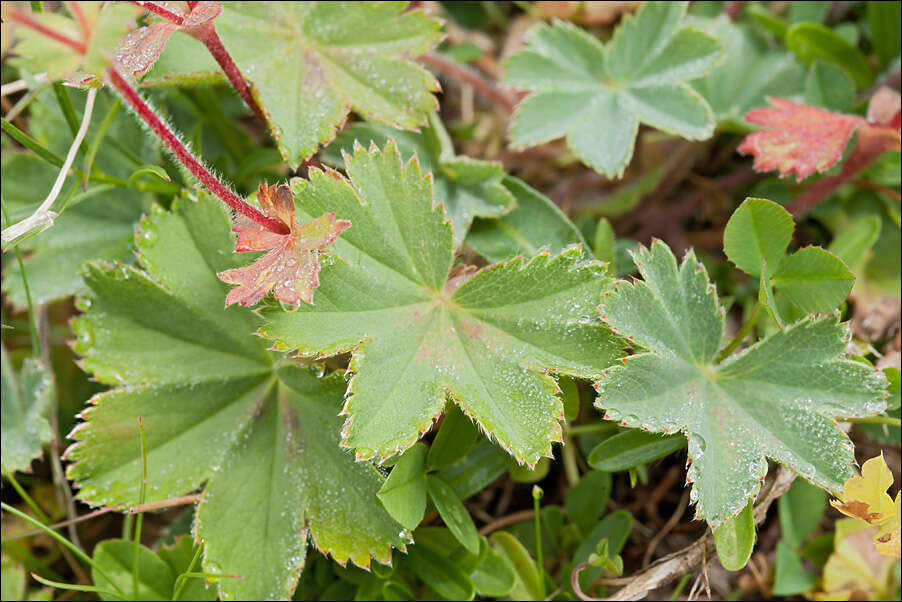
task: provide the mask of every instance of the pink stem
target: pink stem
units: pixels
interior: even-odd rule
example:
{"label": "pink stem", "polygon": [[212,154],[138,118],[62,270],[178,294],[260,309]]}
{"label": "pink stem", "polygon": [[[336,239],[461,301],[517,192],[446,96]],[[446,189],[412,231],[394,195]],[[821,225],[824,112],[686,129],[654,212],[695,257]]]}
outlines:
{"label": "pink stem", "polygon": [[167,9],[152,2],[147,2],[133,1],[131,2],[177,25],[183,25],[183,18]]}
{"label": "pink stem", "polygon": [[253,97],[243,76],[228,51],[223,44],[212,21],[188,31],[192,36],[203,43],[220,66],[232,85],[248,106],[265,125],[267,120],[261,108]]}
{"label": "pink stem", "polygon": [[271,219],[247,203],[211,174],[146,103],[132,86],[114,68],[109,68],[107,73],[111,83],[138,115],[163,142],[183,165],[205,186],[225,203],[240,213],[274,233],[283,235],[289,232],[288,226],[280,221]]}

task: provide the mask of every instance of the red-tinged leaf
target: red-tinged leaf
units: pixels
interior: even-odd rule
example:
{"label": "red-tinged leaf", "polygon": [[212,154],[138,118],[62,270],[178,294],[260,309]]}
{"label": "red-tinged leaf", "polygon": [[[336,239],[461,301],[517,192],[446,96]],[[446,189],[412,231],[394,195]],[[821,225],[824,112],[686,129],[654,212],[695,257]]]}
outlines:
{"label": "red-tinged leaf", "polygon": [[834,113],[810,105],[800,104],[781,98],[769,98],[772,108],[766,107],[754,109],[746,114],[745,121],[763,126],[767,129],[753,133],[747,137],[738,148],[739,153],[755,155],[754,166],[757,171],[779,171],[780,176],[785,177],[794,171],[798,182],[817,172],[826,172],[838,162],[847,143],[855,130],[866,123],[864,119],[857,116]]}
{"label": "red-tinged leaf", "polygon": [[314,289],[319,285],[319,251],[333,242],[340,233],[351,225],[348,220],[335,220],[335,213],[327,213],[299,227],[295,220],[295,208],[293,196],[288,186],[269,186],[263,183],[258,190],[258,198],[261,208],[265,214],[286,224],[289,228],[289,233],[285,235],[276,234],[242,216],[235,222],[234,231],[239,234],[235,250],[239,252],[270,250],[267,254],[248,266],[224,271],[216,274],[223,282],[240,285],[226,295],[226,306],[238,303],[244,306],[254,305],[273,289],[275,298],[288,304],[297,305],[302,301],[312,305]]}
{"label": "red-tinged leaf", "polygon": [[[210,22],[221,14],[222,6],[220,1],[206,1],[190,3],[184,2],[163,2],[138,2],[138,4],[155,12],[165,14],[165,18],[148,26],[134,30],[122,39],[116,50],[116,60],[120,68],[136,78],[146,73],[158,59],[171,35],[176,31],[183,31],[187,33]],[[156,10],[150,9],[148,5],[152,5]]]}

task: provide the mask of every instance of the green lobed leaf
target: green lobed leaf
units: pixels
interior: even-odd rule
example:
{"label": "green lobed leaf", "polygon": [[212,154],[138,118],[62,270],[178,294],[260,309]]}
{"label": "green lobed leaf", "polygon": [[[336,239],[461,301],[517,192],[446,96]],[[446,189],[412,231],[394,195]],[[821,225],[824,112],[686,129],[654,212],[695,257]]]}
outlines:
{"label": "green lobed leaf", "polygon": [[[725,59],[703,76],[692,81],[691,85],[710,105],[719,127],[728,127],[734,130],[747,131],[749,126],[744,120],[744,115],[753,108],[767,104],[767,97],[793,98],[803,93],[804,69],[793,53],[779,50],[761,40],[749,26],[733,23],[724,13],[716,18],[689,18],[689,24],[717,38],[724,47]],[[754,7],[746,7],[747,12]]]}
{"label": "green lobed leaf", "polygon": [[[285,160],[295,168],[321,145],[331,140],[351,109],[363,116],[398,128],[413,129],[424,124],[428,113],[437,107],[432,92],[439,88],[434,76],[410,61],[430,49],[440,39],[439,22],[418,11],[405,11],[406,2],[363,3],[357,2],[300,2],[268,4],[240,2],[223,2],[223,12],[215,21],[217,31],[236,64],[253,86],[254,95],[268,117],[268,125]],[[174,33],[162,55],[145,80],[144,84],[201,83],[221,80],[218,67],[204,47],[186,33]]]}
{"label": "green lobed leaf", "polygon": [[792,238],[794,226],[791,214],[778,204],[765,199],[755,198],[747,198],[732,215],[725,228],[724,235],[724,250],[728,258],[741,270],[752,276],[760,276],[763,260],[767,258],[769,269],[779,265]]}
{"label": "green lobed leaf", "polygon": [[598,374],[617,353],[618,346],[592,314],[606,281],[602,265],[584,259],[581,249],[573,246],[552,257],[547,251],[527,260],[519,258],[472,273],[451,271],[454,237],[440,207],[432,205],[429,178],[423,178],[415,160],[403,165],[393,141],[383,151],[359,149],[345,158],[349,181],[332,171],[311,170],[310,180],[293,180],[299,213],[310,215],[331,211],[354,224],[332,247],[335,258],[322,266],[316,305],[305,305],[292,314],[273,307],[260,310],[266,321],[259,333],[275,340],[275,349],[296,350],[302,357],[318,357],[351,351],[349,395],[343,413],[348,417],[343,431],[343,444],[355,449],[358,459],[390,457],[411,446],[441,413],[448,396],[519,461],[532,465],[551,452],[551,442],[560,440],[563,408],[548,370],[579,376]]}
{"label": "green lobed leaf", "polygon": [[406,451],[395,465],[387,480],[383,484],[377,495],[383,505],[391,516],[406,528],[413,530],[418,526],[426,510],[427,492],[425,476],[427,447],[423,444],[418,443]]}
{"label": "green lobed leaf", "polygon": [[206,482],[193,530],[206,544],[203,571],[244,576],[218,582],[223,596],[252,599],[291,596],[304,560],[308,535],[316,547],[339,561],[369,566],[371,556],[387,564],[393,547],[404,547],[404,535],[375,498],[383,479],[373,466],[357,462],[338,447],[340,419],[336,416],[346,385],[338,374],[321,379],[312,368],[297,367],[268,352],[263,341],[252,334],[260,321],[251,311],[236,306],[223,310],[225,288],[215,273],[237,265],[229,215],[218,202],[202,194],[199,199],[178,201],[172,213],[156,208],[137,240],[141,269],[87,263],[85,280],[92,293],[82,303],[86,313],[73,321],[83,365],[99,381],[120,386],[94,397],[71,436],[77,441],[65,454],[73,462],[67,472],[80,489],[79,498],[96,505],[137,502],[142,462],[138,441],[137,418],[142,416],[147,436],[147,501],[156,501],[190,493]]}
{"label": "green lobed leaf", "polygon": [[714,529],[714,537],[718,556],[725,569],[732,571],[738,571],[745,567],[754,547],[755,537],[755,527],[753,505],[750,499],[745,508],[736,515],[726,520]]}
{"label": "green lobed leaf", "polygon": [[326,149],[323,159],[332,166],[341,166],[343,153],[352,153],[356,142],[366,147],[373,143],[382,148],[389,139],[394,139],[403,160],[407,161],[414,156],[418,158],[422,170],[433,174],[434,202],[444,206],[446,215],[452,222],[456,246],[460,246],[475,217],[496,217],[511,210],[515,206],[514,197],[502,183],[505,176],[502,164],[495,162],[482,161],[455,154],[450,138],[437,114],[431,113],[428,120],[430,127],[421,129],[419,133],[407,132],[368,122],[357,122],[343,129],[334,142]]}
{"label": "green lobed leaf", "polygon": [[18,374],[13,368],[5,347],[0,346],[0,363],[2,363],[2,418],[2,470],[4,474],[30,470],[30,465],[33,459],[41,455],[43,446],[51,441],[53,434],[48,419],[56,392],[53,373],[40,359],[27,358]]}
{"label": "green lobed leaf", "polygon": [[513,210],[500,217],[492,219],[476,218],[464,241],[491,262],[503,261],[518,255],[531,256],[546,247],[554,254],[569,246],[579,244],[588,256],[589,249],[578,229],[551,200],[519,179],[511,176],[505,176],[503,183],[506,189],[513,194],[517,206]]}
{"label": "green lobed leaf", "polygon": [[714,122],[711,107],[685,82],[702,75],[722,57],[722,48],[715,38],[683,25],[687,2],[647,2],[633,15],[626,15],[610,41],[604,45],[584,30],[565,22],[535,25],[526,35],[526,48],[511,55],[506,64],[505,82],[532,92],[517,108],[510,132],[513,147],[524,148],[564,136],[569,146],[583,162],[609,177],[620,177],[631,157],[640,122],[692,140],[708,138],[713,132]]}
{"label": "green lobed leaf", "polygon": [[636,283],[618,282],[601,307],[604,322],[635,345],[647,350],[624,359],[623,365],[612,367],[598,384],[597,406],[604,409],[606,418],[630,427],[665,433],[683,432],[688,440],[691,465],[686,480],[694,484],[689,498],[697,504],[697,516],[715,526],[736,515],[757,494],[770,458],[787,465],[821,487],[838,492],[852,471],[853,452],[847,436],[835,426],[834,419],[879,413],[886,407],[883,375],[866,366],[842,357],[849,331],[835,316],[805,318],[714,365],[723,335],[724,317],[706,271],[690,251],[679,266],[669,247],[656,240],[649,249],[641,248],[634,258],[644,280]]}

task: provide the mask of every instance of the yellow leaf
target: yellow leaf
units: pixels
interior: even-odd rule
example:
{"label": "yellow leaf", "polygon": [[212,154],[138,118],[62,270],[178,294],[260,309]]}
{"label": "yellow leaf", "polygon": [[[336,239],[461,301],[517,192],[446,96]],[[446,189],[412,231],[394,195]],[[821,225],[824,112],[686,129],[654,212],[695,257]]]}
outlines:
{"label": "yellow leaf", "polygon": [[887,491],[893,484],[893,477],[882,455],[865,462],[862,468],[862,475],[852,477],[845,483],[841,500],[831,500],[831,504],[845,515],[862,520],[871,525],[880,526],[879,530],[874,537],[874,544],[879,552],[887,556],[900,557],[900,499],[897,493],[895,503]]}
{"label": "yellow leaf", "polygon": [[902,515],[900,508],[900,493],[897,493],[894,506],[894,514],[890,519],[883,523],[879,531],[874,539],[875,546],[880,553],[889,556],[900,557],[900,547],[902,547],[902,537],[900,537],[900,530],[902,530],[902,521],[899,520]]}

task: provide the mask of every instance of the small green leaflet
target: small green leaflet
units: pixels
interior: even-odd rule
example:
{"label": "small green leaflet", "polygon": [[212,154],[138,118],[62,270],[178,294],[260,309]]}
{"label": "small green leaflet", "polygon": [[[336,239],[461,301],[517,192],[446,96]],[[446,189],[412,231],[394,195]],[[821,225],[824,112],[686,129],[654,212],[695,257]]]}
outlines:
{"label": "small green leaflet", "polygon": [[513,55],[507,60],[505,82],[532,92],[517,108],[510,132],[514,148],[526,148],[566,135],[568,145],[584,163],[609,177],[620,177],[631,159],[640,122],[694,141],[712,136],[715,124],[711,107],[686,81],[704,75],[723,55],[719,41],[709,35],[682,25],[688,2],[647,2],[633,15],[626,16],[611,40],[605,46],[586,31],[566,22],[537,25],[526,34],[527,47]]}
{"label": "small green leaflet", "polygon": [[833,419],[874,414],[886,409],[884,376],[869,366],[842,357],[850,333],[836,316],[806,318],[713,366],[723,335],[725,317],[707,273],[690,250],[679,267],[668,246],[656,240],[650,249],[640,248],[634,259],[645,281],[616,283],[601,307],[602,318],[611,328],[645,351],[623,359],[624,364],[610,368],[598,385],[597,407],[604,409],[606,419],[619,421],[621,425],[664,433],[682,432],[688,437],[690,465],[687,481],[694,484],[689,498],[697,504],[697,516],[715,527],[740,512],[757,494],[767,469],[766,457],[785,464],[819,486],[838,492],[852,471],[852,444]]}
{"label": "small green leaflet", "polygon": [[357,122],[344,129],[324,154],[324,160],[333,166],[342,166],[342,152],[352,152],[355,141],[367,147],[371,142],[382,148],[389,138],[394,139],[404,161],[417,156],[423,170],[433,174],[434,199],[436,204],[442,204],[452,223],[455,236],[455,245],[459,246],[475,217],[496,217],[514,208],[514,197],[501,182],[505,176],[502,165],[496,162],[482,161],[454,154],[453,144],[438,115],[432,112],[429,117],[430,127],[422,129],[419,133],[407,132],[368,122]]}
{"label": "small green leaflet", "polygon": [[196,518],[195,534],[207,543],[203,570],[245,577],[219,581],[222,595],[239,599],[290,598],[304,561],[308,532],[314,545],[340,562],[369,566],[371,556],[384,563],[390,562],[391,547],[404,547],[402,528],[389,517],[375,497],[384,479],[372,465],[357,462],[338,446],[341,421],[337,416],[346,384],[338,373],[322,378],[311,368],[299,367],[266,350],[264,342],[253,334],[260,321],[250,310],[236,306],[222,309],[227,287],[217,279],[216,272],[237,266],[230,218],[219,202],[204,195],[198,200],[180,200],[172,213],[157,208],[143,223],[137,242],[142,271],[128,266],[87,263],[84,278],[92,294],[79,302],[85,313],[74,321],[83,367],[102,382],[118,386],[95,397],[70,436],[78,441],[65,454],[73,462],[68,473],[80,489],[79,497],[92,505],[133,504],[138,500],[142,464],[138,434],[138,416],[142,417],[147,437],[148,502],[191,493],[206,482]]}
{"label": "small green leaflet", "polygon": [[[765,199],[747,198],[731,216],[724,233],[724,249],[727,256],[738,268],[752,276],[761,277],[763,263],[765,259],[769,283],[790,301],[804,312],[810,313],[831,311],[846,299],[855,280],[854,276],[840,258],[823,248],[811,246],[802,248],[786,257],[785,252],[792,238],[794,227],[792,216],[781,205]],[[769,293],[769,285],[764,288]]]}
{"label": "small green leaflet", "polygon": [[0,363],[2,367],[2,445],[2,471],[5,475],[20,471],[30,471],[30,465],[33,459],[41,455],[43,445],[50,442],[53,435],[48,419],[55,393],[53,373],[39,360],[34,358],[27,358],[20,372],[15,372],[6,351],[5,347],[0,347]]}
{"label": "small green leaflet", "polygon": [[[418,11],[404,11],[407,2],[285,2],[281,3],[223,2],[223,13],[214,21],[220,37],[246,78],[253,84],[253,91],[269,120],[269,127],[285,160],[294,167],[313,154],[319,145],[330,141],[352,108],[357,114],[400,128],[413,129],[425,123],[427,114],[438,107],[432,92],[439,88],[434,76],[409,60],[426,52],[440,39],[439,22]],[[219,68],[202,45],[187,34],[175,33],[144,83],[152,85],[207,82],[221,80]]]}
{"label": "small green leaflet", "polygon": [[335,257],[323,265],[315,304],[289,314],[276,307],[260,309],[267,323],[260,331],[279,350],[297,350],[302,357],[320,357],[352,352],[343,444],[356,449],[358,459],[387,458],[410,447],[441,413],[448,395],[519,461],[532,465],[551,452],[551,442],[560,440],[563,409],[549,370],[585,377],[602,372],[621,349],[598,320],[595,310],[607,281],[602,264],[585,260],[580,247],[571,247],[554,256],[545,251],[527,260],[520,257],[479,270],[452,270],[453,234],[440,206],[433,205],[430,176],[422,177],[417,160],[403,164],[395,144],[389,140],[384,152],[360,148],[344,159],[350,182],[334,171],[311,170],[310,181],[294,179],[299,221],[328,210],[354,224],[330,248]]}

